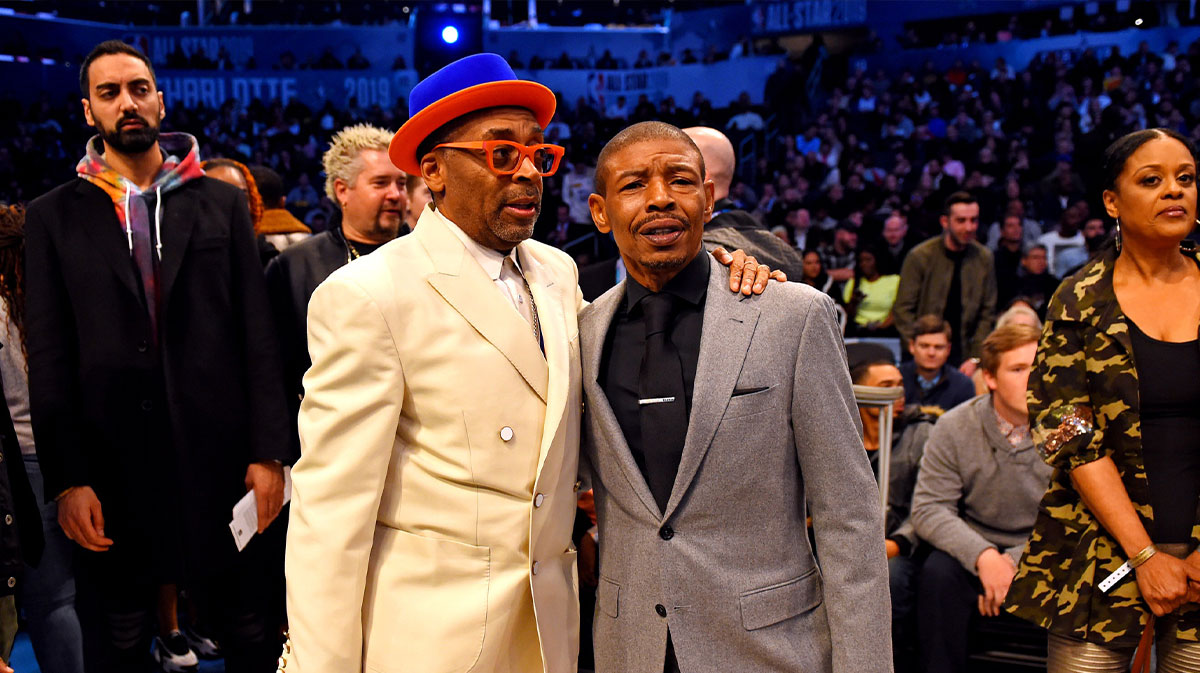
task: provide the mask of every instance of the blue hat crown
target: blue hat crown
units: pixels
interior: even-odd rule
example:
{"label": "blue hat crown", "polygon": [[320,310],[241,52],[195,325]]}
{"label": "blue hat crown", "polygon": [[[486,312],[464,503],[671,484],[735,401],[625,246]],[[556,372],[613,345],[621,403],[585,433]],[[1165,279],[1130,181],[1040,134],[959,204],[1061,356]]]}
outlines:
{"label": "blue hat crown", "polygon": [[518,79],[510,66],[501,56],[491,53],[481,53],[462,58],[445,66],[420,82],[411,90],[409,104],[409,116],[413,117],[430,105],[450,95],[477,85],[503,81],[512,81]]}

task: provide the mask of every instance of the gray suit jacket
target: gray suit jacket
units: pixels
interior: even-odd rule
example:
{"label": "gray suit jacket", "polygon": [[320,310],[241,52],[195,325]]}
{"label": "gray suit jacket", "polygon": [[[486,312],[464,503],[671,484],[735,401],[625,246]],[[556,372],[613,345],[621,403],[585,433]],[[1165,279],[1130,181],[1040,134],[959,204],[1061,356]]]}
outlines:
{"label": "gray suit jacket", "polygon": [[[625,291],[623,282],[580,313],[580,328],[586,402],[583,461],[594,488],[600,535],[600,573],[594,631],[597,673],[662,673],[668,627],[682,671],[890,673],[891,669],[889,596],[878,491],[860,438],[861,428],[831,298],[798,283],[773,284],[764,295],[746,298],[728,291],[726,268],[714,263],[707,295],[692,411],[679,471],[665,513],[660,511],[630,451],[597,377],[606,334]],[[806,532],[806,513],[811,513],[821,564],[817,563]]]}

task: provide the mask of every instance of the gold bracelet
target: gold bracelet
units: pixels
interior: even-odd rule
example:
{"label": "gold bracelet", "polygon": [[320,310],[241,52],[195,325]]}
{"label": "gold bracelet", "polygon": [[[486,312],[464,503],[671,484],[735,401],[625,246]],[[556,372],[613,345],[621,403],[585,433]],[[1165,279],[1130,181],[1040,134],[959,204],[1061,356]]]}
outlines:
{"label": "gold bracelet", "polygon": [[1157,547],[1152,543],[1130,559],[1129,563],[1130,567],[1135,569],[1146,562],[1150,558],[1158,552]]}

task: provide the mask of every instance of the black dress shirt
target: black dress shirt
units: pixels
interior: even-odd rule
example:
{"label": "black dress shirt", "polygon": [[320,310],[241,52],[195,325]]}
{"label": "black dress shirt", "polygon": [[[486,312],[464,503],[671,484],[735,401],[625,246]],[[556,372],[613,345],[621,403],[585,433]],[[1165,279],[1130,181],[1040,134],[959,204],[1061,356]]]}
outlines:
{"label": "black dress shirt", "polygon": [[[639,372],[645,345],[645,326],[639,302],[652,292],[628,276],[625,288],[625,297],[609,328],[601,361],[599,382],[612,408],[632,454],[646,477],[646,466],[642,440],[639,400]],[[663,292],[675,295],[675,311],[671,320],[670,339],[680,355],[686,398],[686,407],[689,417],[698,360],[705,301],[709,279],[710,255],[702,251],[663,287]]]}

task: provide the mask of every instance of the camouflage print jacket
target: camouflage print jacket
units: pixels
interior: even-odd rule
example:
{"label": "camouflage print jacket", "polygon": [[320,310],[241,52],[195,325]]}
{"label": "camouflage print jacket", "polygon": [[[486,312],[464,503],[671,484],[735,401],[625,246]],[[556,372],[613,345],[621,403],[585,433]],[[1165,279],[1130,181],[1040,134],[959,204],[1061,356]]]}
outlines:
{"label": "camouflage print jacket", "polygon": [[[1131,500],[1148,528],[1153,516],[1149,502],[1149,487],[1142,457],[1139,411],[1139,391],[1128,327],[1113,290],[1114,253],[1112,249],[1065,280],[1050,303],[1044,331],[1029,382],[1028,400],[1034,441],[1046,462],[1056,468],[1039,507],[1038,517],[1006,600],[1006,610],[1059,634],[1113,646],[1136,646],[1149,612],[1132,573],[1105,593],[1096,586],[1126,561],[1122,549],[1091,514],[1072,485],[1069,474],[1073,468],[1107,456],[1113,459]],[[1183,641],[1200,641],[1200,609],[1193,606],[1180,613],[1177,637]],[[1200,540],[1199,524],[1193,530],[1193,544]]]}

